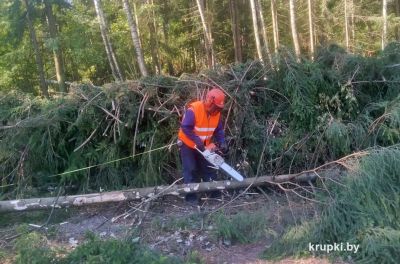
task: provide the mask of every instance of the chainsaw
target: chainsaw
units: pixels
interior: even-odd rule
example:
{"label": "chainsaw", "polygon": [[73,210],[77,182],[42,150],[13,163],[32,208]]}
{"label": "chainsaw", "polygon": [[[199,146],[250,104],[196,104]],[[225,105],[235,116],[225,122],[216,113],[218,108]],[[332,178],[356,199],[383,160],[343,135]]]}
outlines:
{"label": "chainsaw", "polygon": [[196,148],[209,163],[216,169],[220,169],[224,171],[224,172],[238,181],[243,181],[243,176],[225,162],[223,157],[220,155],[216,153],[216,147],[214,144],[210,144],[204,149],[206,150],[202,151],[197,148]]}

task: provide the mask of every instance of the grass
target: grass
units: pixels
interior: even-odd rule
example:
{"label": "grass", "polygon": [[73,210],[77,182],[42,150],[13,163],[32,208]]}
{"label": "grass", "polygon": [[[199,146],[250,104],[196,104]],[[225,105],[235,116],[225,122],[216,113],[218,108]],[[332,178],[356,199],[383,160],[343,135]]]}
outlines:
{"label": "grass", "polygon": [[32,232],[23,237],[19,238],[16,243],[15,249],[17,254],[15,259],[15,263],[20,264],[45,264],[49,263],[64,264],[72,264],[76,263],[85,264],[105,264],[112,263],[116,264],[131,263],[175,264],[184,263],[201,263],[201,259],[198,253],[193,252],[188,256],[186,261],[175,257],[164,256],[155,251],[149,249],[143,245],[124,240],[111,239],[107,240],[102,240],[92,234],[88,234],[85,243],[79,245],[76,249],[69,253],[64,252],[59,249],[50,247],[45,236],[36,232]]}
{"label": "grass", "polygon": [[[21,212],[16,212],[4,213],[0,215],[0,228],[4,228],[12,226],[17,225],[28,223],[38,224],[38,225],[42,224],[46,222],[50,214],[50,210],[43,211]],[[49,222],[49,224],[59,223],[70,217],[76,209],[70,208],[66,209],[58,209],[54,210]]]}
{"label": "grass", "polygon": [[267,224],[265,215],[262,211],[260,212],[255,212],[251,214],[244,212],[240,212],[231,216],[226,216],[223,211],[219,213],[214,217],[213,221],[215,224],[214,234],[216,237],[232,243],[239,243],[241,244],[255,242],[257,241],[266,235],[266,224]]}
{"label": "grass", "polygon": [[169,219],[164,220],[164,219],[158,217],[153,219],[152,221],[152,225],[153,229],[158,230],[166,231],[166,232],[170,231],[179,230],[196,229],[200,228],[202,219],[202,215],[198,213],[193,213],[191,214],[186,216],[178,217],[172,217]]}
{"label": "grass", "polygon": [[334,200],[327,206],[321,207],[321,217],[290,228],[281,238],[274,242],[270,248],[264,252],[264,257],[269,259],[282,258],[288,256],[300,256],[309,254],[307,243],[320,244],[347,243],[361,245],[358,254],[347,252],[334,252],[329,256],[348,258],[360,263],[397,263],[400,258],[400,217],[398,208],[400,208],[400,146],[397,145],[389,148],[376,148],[371,150],[369,155],[362,159],[357,170],[348,172],[347,176],[342,180],[345,187],[341,185],[330,185],[331,194],[335,194]]}

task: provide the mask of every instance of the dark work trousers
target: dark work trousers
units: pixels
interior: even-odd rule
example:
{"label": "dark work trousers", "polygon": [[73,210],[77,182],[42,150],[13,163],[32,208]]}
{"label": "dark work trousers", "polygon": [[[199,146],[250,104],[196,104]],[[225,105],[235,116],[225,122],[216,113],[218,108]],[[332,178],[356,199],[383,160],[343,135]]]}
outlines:
{"label": "dark work trousers", "polygon": [[[190,148],[183,143],[180,147],[180,154],[182,162],[183,170],[184,183],[195,183],[200,182],[201,178],[204,182],[208,182],[216,179],[216,170],[210,167],[212,165],[206,161],[204,157],[195,149]],[[185,200],[190,202],[197,201],[198,197],[196,193],[186,194]],[[213,191],[211,194],[213,196],[218,196],[219,192],[216,195]]]}

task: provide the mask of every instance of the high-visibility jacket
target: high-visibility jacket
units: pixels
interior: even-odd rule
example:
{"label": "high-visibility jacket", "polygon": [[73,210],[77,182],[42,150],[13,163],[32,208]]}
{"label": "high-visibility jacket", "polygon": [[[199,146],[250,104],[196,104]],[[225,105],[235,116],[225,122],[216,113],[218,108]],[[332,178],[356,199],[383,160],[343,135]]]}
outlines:
{"label": "high-visibility jacket", "polygon": [[[194,133],[203,141],[205,146],[211,143],[211,139],[215,130],[219,123],[220,117],[220,113],[215,115],[211,115],[207,114],[203,101],[197,101],[190,104],[188,109],[190,109],[194,112],[195,120]],[[182,141],[186,145],[194,149],[196,145],[182,130],[181,127],[178,134],[178,139]]]}

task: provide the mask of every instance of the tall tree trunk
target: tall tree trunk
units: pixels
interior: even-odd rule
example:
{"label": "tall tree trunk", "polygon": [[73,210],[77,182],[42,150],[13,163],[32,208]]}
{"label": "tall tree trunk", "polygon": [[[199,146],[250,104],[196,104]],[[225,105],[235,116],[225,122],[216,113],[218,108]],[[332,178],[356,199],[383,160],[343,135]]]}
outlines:
{"label": "tall tree trunk", "polygon": [[122,75],[117,62],[108,34],[106,23],[103,11],[100,4],[100,0],[93,0],[95,5],[96,13],[99,20],[101,34],[106,51],[107,57],[115,80],[118,81],[122,81],[123,79]]}
{"label": "tall tree trunk", "polygon": [[263,63],[263,59],[261,45],[259,35],[258,21],[257,14],[258,13],[256,3],[255,5],[255,0],[250,0],[251,10],[252,14],[253,28],[256,45],[257,52],[259,60]]}
{"label": "tall tree trunk", "polygon": [[314,46],[314,27],[313,22],[312,9],[313,11],[312,4],[312,0],[308,0],[308,7],[309,23],[309,27],[310,45],[310,49],[311,59],[314,60],[314,55],[315,51]]}
{"label": "tall tree trunk", "polygon": [[212,34],[209,26],[205,17],[204,4],[203,0],[196,0],[203,28],[204,32],[205,40],[205,45],[208,61],[208,67],[210,68],[214,67],[215,63],[215,59],[214,55],[213,44]]}
{"label": "tall tree trunk", "polygon": [[230,9],[231,17],[232,22],[231,22],[233,38],[234,48],[235,60],[236,64],[242,62],[242,51],[241,47],[240,36],[239,27],[240,27],[239,23],[238,14],[237,1],[235,0],[231,0],[229,1],[230,5]]}
{"label": "tall tree trunk", "polygon": [[[396,12],[397,18],[400,18],[400,0],[396,0],[395,2],[396,6]],[[400,41],[400,25],[397,25],[397,40]]]}
{"label": "tall tree trunk", "polygon": [[[164,0],[163,3],[163,8],[162,12],[163,16],[162,17],[163,21],[162,30],[163,28],[164,42],[166,44],[164,44],[167,48],[169,45],[169,34],[168,30],[169,20],[169,15],[171,11],[168,5],[169,4],[169,0]],[[166,58],[168,70],[168,73],[171,75],[175,74],[174,73],[174,71],[172,63],[170,58],[167,54]]]}
{"label": "tall tree trunk", "polygon": [[138,21],[137,8],[136,3],[137,2],[133,1],[133,11],[135,19],[136,26],[137,32],[138,38],[139,36],[139,42],[141,48],[142,46],[140,35],[139,20]]}
{"label": "tall tree trunk", "polygon": [[279,47],[279,33],[278,24],[277,11],[276,4],[275,0],[271,0],[271,9],[272,23],[273,29],[274,47],[275,53],[278,53]]}
{"label": "tall tree trunk", "polygon": [[267,31],[265,25],[264,17],[263,15],[261,1],[259,0],[257,0],[257,7],[258,13],[260,20],[262,29],[262,33],[264,44],[265,50],[267,54],[267,57],[270,63],[272,63],[271,53],[269,47],[269,40],[267,35]]}
{"label": "tall tree trunk", "polygon": [[161,68],[159,60],[158,51],[157,31],[156,30],[154,18],[153,5],[152,1],[148,0],[147,0],[147,4],[150,8],[152,10],[149,10],[148,14],[149,18],[148,20],[148,24],[150,39],[150,47],[153,65],[156,69],[156,73],[159,74],[161,73]]}
{"label": "tall tree trunk", "polygon": [[345,35],[346,51],[349,52],[350,52],[349,39],[349,34],[348,17],[348,9],[347,0],[344,0],[344,10],[345,26]]}
{"label": "tall tree trunk", "polygon": [[301,55],[299,42],[296,24],[295,11],[295,0],[289,0],[290,13],[291,29],[294,46],[297,61],[300,61],[300,57]]}
{"label": "tall tree trunk", "polygon": [[67,91],[65,83],[65,73],[63,61],[62,51],[60,43],[57,32],[56,22],[52,9],[52,4],[48,1],[50,0],[46,0],[44,1],[47,20],[50,34],[50,36],[55,43],[55,47],[52,47],[55,66],[56,72],[56,76],[59,87],[60,92],[66,93]]}
{"label": "tall tree trunk", "polygon": [[127,16],[127,19],[131,34],[132,39],[136,54],[137,61],[139,65],[140,72],[143,77],[147,76],[148,74],[145,64],[143,52],[140,44],[140,40],[139,35],[137,29],[137,25],[133,19],[133,18],[129,5],[128,0],[123,0],[123,7],[125,12]]}
{"label": "tall tree trunk", "polygon": [[45,80],[45,76],[43,63],[39,47],[37,40],[36,34],[31,16],[32,12],[31,7],[29,4],[29,0],[24,0],[25,5],[27,10],[26,17],[30,35],[30,37],[35,55],[36,64],[38,69],[39,79],[39,83],[42,96],[49,97],[47,84]]}
{"label": "tall tree trunk", "polygon": [[352,48],[351,47],[352,52],[354,52],[355,40],[355,11],[354,0],[351,0],[351,25],[352,37],[351,46]]}
{"label": "tall tree trunk", "polygon": [[383,51],[386,46],[387,42],[387,29],[388,25],[387,16],[387,0],[383,0],[382,7],[383,26],[382,33],[382,49]]}

